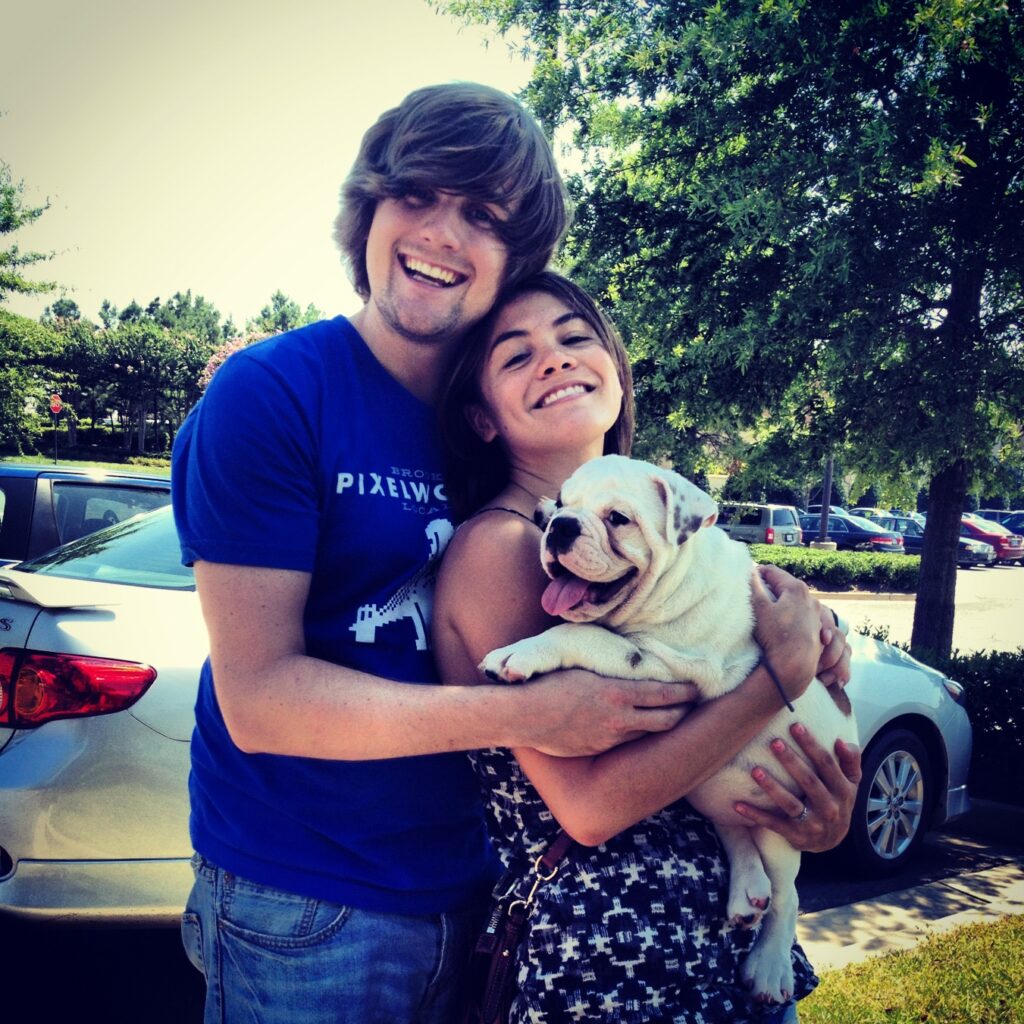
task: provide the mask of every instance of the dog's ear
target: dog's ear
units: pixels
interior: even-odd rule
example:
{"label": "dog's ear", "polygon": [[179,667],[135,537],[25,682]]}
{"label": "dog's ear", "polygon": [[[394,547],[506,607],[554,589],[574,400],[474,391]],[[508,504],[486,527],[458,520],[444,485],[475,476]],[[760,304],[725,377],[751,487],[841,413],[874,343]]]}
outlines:
{"label": "dog's ear", "polygon": [[553,499],[542,496],[534,510],[533,518],[534,522],[540,529],[544,530],[557,509],[557,502]]}
{"label": "dog's ear", "polygon": [[657,468],[652,475],[655,486],[665,505],[665,536],[667,541],[682,544],[700,528],[714,525],[718,516],[718,506],[711,497],[690,481],[673,471]]}

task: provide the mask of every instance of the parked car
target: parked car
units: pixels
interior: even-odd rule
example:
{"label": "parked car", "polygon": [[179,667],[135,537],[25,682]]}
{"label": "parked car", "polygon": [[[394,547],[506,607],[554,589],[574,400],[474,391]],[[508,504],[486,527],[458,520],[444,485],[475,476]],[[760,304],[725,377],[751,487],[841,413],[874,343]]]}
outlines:
{"label": "parked car", "polygon": [[[830,515],[828,519],[827,538],[836,543],[838,549],[872,551],[886,553],[905,553],[902,536],[894,531],[884,529],[871,521],[860,517]],[[806,515],[799,518],[806,543],[818,539],[820,532],[820,515]]]}
{"label": "parked car", "polygon": [[874,507],[856,507],[849,510],[849,515],[859,516],[863,518],[874,519],[890,515],[890,510]]}
{"label": "parked car", "polygon": [[974,514],[981,518],[993,521],[998,523],[1002,523],[1004,519],[1011,515],[1014,510],[1002,509],[978,509]]}
{"label": "parked car", "polygon": [[[812,504],[807,506],[806,511],[807,514],[815,514],[820,515],[822,510],[822,504]],[[849,514],[846,509],[840,506],[830,505],[829,508],[830,513],[844,516]]]}
{"label": "parked car", "polygon": [[731,538],[748,543],[797,546],[802,545],[802,534],[796,509],[792,506],[769,504],[739,503],[720,503],[717,523]]}
{"label": "parked car", "polygon": [[53,466],[0,462],[0,564],[7,564],[25,559],[135,515],[168,504],[170,500],[170,478],[129,472],[113,472],[81,467]]}
{"label": "parked car", "polygon": [[971,518],[964,516],[961,521],[960,534],[992,545],[996,553],[997,561],[1009,564],[1015,562],[1024,565],[1024,538],[1002,525],[991,521]]}
{"label": "parked car", "polygon": [[[920,554],[923,548],[924,536],[924,526],[913,519],[896,516],[882,516],[872,520],[883,528],[899,532],[903,538],[906,554]],[[992,565],[996,559],[995,550],[991,545],[973,538],[958,537],[957,565],[963,567]]]}
{"label": "parked car", "polygon": [[117,922],[170,923],[178,919],[191,883],[187,780],[199,667],[206,655],[207,639],[190,569],[183,567],[170,507],[129,520],[12,567],[0,568],[0,911],[26,918]]}
{"label": "parked car", "polygon": [[[119,524],[0,573],[0,913],[28,919],[114,923],[176,924],[191,885],[187,782],[197,676],[208,646],[191,570],[182,566],[169,507]],[[970,809],[966,783],[971,752],[971,730],[959,685],[888,644],[853,634],[855,676],[847,688],[860,729],[864,772],[846,848],[860,869],[873,875],[898,870],[912,858],[926,829],[956,818]]]}
{"label": "parked car", "polygon": [[1024,534],[1024,511],[1015,511],[1001,521],[1001,525],[1017,534]]}

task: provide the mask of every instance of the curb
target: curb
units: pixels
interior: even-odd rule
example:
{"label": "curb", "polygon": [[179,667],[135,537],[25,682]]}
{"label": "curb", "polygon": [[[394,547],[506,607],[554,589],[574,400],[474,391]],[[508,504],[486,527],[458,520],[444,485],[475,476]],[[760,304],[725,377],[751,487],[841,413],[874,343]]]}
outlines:
{"label": "curb", "polygon": [[1003,865],[887,894],[876,899],[802,915],[797,922],[798,940],[817,971],[837,970],[879,955],[913,948],[926,938],[968,924],[993,922],[1007,915],[1024,913],[1024,862]]}
{"label": "curb", "polygon": [[887,601],[910,602],[916,601],[916,594],[910,593],[890,592],[852,591],[822,591],[811,588],[810,592],[824,604],[837,600],[844,601],[856,601],[879,602]]}

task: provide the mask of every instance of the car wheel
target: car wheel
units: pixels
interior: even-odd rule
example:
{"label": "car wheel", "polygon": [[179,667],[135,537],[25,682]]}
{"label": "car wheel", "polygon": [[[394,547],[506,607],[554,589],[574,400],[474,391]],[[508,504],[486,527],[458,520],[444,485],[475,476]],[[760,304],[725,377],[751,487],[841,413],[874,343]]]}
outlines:
{"label": "car wheel", "polygon": [[929,755],[920,739],[910,730],[897,729],[881,734],[864,754],[862,765],[863,774],[855,802],[849,833],[841,847],[845,860],[863,875],[877,877],[895,873],[904,868],[915,855],[927,829],[929,812],[933,799],[933,774]]}

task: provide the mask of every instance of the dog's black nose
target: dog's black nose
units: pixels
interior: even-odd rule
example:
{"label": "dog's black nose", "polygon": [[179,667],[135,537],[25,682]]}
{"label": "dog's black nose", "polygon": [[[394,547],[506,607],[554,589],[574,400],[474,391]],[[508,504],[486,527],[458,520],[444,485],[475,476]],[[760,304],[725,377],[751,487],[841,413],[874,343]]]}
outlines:
{"label": "dog's black nose", "polygon": [[549,524],[546,541],[547,548],[555,554],[563,553],[569,550],[575,540],[581,533],[581,528],[577,519],[571,516],[556,516]]}

